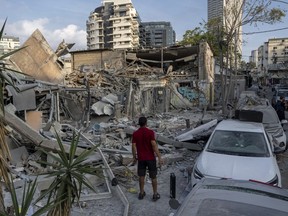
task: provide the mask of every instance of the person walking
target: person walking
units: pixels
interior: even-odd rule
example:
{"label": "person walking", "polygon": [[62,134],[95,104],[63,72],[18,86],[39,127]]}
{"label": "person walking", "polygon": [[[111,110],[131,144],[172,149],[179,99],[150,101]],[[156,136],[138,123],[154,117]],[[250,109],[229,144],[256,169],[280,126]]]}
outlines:
{"label": "person walking", "polygon": [[160,166],[164,164],[155,139],[155,134],[153,130],[147,128],[147,117],[140,117],[138,121],[140,128],[133,133],[132,140],[132,150],[134,163],[138,162],[137,169],[137,173],[139,177],[139,185],[140,191],[138,197],[138,199],[142,200],[146,194],[144,190],[144,185],[147,167],[149,172],[149,176],[152,181],[153,196],[152,198],[154,202],[160,199],[160,195],[157,190],[157,167],[155,153],[158,158],[158,162]]}
{"label": "person walking", "polygon": [[285,107],[286,109],[285,104],[286,106],[285,102],[285,98],[282,96],[280,96],[280,100],[277,101],[275,107],[275,109],[279,118],[280,122],[281,121],[285,119]]}

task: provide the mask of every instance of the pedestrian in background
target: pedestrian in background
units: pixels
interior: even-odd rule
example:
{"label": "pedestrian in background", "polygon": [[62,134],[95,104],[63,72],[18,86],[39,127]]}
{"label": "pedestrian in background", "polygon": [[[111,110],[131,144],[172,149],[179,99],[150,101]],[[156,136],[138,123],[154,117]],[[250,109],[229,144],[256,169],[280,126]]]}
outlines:
{"label": "pedestrian in background", "polygon": [[285,98],[282,96],[280,96],[280,100],[277,101],[275,107],[275,109],[279,118],[280,122],[281,121],[285,119],[285,107],[286,109]]}
{"label": "pedestrian in background", "polygon": [[132,150],[134,163],[138,162],[137,168],[137,172],[139,177],[139,184],[140,190],[138,198],[143,199],[146,194],[144,190],[144,185],[147,167],[149,172],[149,176],[152,180],[153,196],[152,198],[154,202],[159,199],[160,195],[157,190],[157,169],[155,153],[158,158],[159,165],[161,166],[163,163],[157,144],[155,140],[155,133],[151,129],[147,128],[147,117],[140,117],[138,122],[140,127],[138,130],[133,133],[132,142]]}

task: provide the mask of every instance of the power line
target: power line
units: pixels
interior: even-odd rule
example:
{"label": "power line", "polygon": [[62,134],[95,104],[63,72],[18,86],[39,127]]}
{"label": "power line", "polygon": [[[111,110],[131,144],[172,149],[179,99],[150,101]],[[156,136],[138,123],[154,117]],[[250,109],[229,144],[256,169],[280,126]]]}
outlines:
{"label": "power line", "polygon": [[271,1],[283,3],[285,4],[288,4],[288,2],[280,0],[273,0]]}
{"label": "power line", "polygon": [[244,35],[249,35],[256,34],[265,33],[279,31],[288,29],[288,27],[284,27],[286,28],[282,28],[270,30],[263,31],[253,32],[241,33]]}

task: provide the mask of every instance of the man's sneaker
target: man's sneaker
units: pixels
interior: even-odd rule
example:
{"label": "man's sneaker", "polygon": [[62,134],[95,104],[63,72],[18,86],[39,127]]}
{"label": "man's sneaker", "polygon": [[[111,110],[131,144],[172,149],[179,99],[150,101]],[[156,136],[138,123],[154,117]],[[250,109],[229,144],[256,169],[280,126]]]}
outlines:
{"label": "man's sneaker", "polygon": [[142,193],[140,191],[138,198],[140,200],[142,200],[146,194],[145,191]]}
{"label": "man's sneaker", "polygon": [[156,200],[160,199],[160,194],[158,193],[156,194],[154,194],[152,199],[154,200],[152,201],[158,201]]}

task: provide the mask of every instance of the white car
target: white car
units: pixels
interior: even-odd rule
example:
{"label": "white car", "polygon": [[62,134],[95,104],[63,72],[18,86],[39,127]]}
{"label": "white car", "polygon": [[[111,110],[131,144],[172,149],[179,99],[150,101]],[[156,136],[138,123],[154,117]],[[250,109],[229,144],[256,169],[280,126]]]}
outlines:
{"label": "white car", "polygon": [[191,182],[193,187],[201,178],[229,179],[246,180],[253,180],[281,187],[281,177],[278,165],[275,157],[273,153],[277,153],[283,150],[273,146],[264,128],[262,123],[242,121],[233,119],[221,121],[216,127],[210,137],[205,147],[196,160],[191,177]]}

